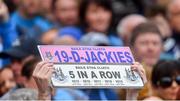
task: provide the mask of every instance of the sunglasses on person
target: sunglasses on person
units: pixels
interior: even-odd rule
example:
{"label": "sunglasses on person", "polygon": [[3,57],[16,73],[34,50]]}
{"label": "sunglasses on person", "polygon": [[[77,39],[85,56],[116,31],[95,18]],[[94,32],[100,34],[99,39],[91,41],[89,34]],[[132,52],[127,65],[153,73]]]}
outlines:
{"label": "sunglasses on person", "polygon": [[159,80],[158,85],[164,88],[167,88],[171,86],[174,80],[179,86],[180,84],[180,75],[176,76],[175,78],[171,77],[163,77]]}

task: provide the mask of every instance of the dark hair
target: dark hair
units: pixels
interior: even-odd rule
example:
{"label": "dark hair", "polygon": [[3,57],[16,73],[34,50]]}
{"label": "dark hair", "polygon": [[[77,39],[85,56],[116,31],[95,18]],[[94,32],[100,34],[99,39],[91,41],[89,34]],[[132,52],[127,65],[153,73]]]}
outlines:
{"label": "dark hair", "polygon": [[158,62],[154,67],[152,73],[151,80],[153,87],[158,87],[158,81],[163,77],[167,77],[165,76],[171,77],[175,76],[179,74],[180,74],[180,63],[179,65],[178,61],[172,60],[162,60]]}
{"label": "dark hair", "polygon": [[154,34],[158,35],[161,39],[162,42],[162,36],[160,32],[160,31],[156,25],[157,24],[155,24],[151,22],[144,22],[146,23],[142,23],[135,27],[133,31],[132,30],[132,35],[130,41],[130,45],[133,46],[138,36],[146,34],[148,32],[152,32]]}
{"label": "dark hair", "polygon": [[92,4],[94,4],[103,8],[108,11],[112,12],[112,16],[113,14],[112,4],[111,0],[82,0],[81,4],[80,5],[80,12],[79,13],[81,21],[82,26],[83,26],[87,27],[88,25],[86,22],[86,17],[85,19],[86,13],[87,11],[89,6]]}
{"label": "dark hair", "polygon": [[165,7],[158,5],[152,5],[152,6],[147,8],[145,14],[145,16],[149,18],[154,17],[160,14],[166,18],[167,16],[167,12],[166,7]]}
{"label": "dark hair", "polygon": [[32,59],[28,61],[23,65],[21,73],[22,73],[22,76],[24,76],[28,79],[30,79],[32,76],[32,74],[36,65],[40,60],[39,58],[32,58]]}

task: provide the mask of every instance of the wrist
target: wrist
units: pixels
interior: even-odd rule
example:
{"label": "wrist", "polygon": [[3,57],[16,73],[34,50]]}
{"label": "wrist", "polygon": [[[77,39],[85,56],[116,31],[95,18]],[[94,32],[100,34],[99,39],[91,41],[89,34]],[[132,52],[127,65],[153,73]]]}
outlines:
{"label": "wrist", "polygon": [[138,92],[134,90],[128,89],[126,92],[126,99],[129,100],[136,100],[138,96]]}
{"label": "wrist", "polygon": [[42,90],[39,89],[38,92],[39,92],[38,97],[39,95],[39,100],[50,100],[51,98],[51,88],[49,87],[47,88],[46,88]]}
{"label": "wrist", "polygon": [[51,95],[49,94],[45,94],[39,93],[38,97],[40,101],[41,100],[51,100]]}

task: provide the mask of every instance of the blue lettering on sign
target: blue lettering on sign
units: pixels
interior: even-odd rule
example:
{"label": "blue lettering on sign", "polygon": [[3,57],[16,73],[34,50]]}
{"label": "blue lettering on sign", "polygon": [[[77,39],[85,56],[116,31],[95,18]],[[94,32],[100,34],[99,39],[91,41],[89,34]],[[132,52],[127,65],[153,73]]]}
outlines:
{"label": "blue lettering on sign", "polygon": [[56,55],[60,63],[62,62],[58,51],[56,49],[55,53],[55,57]]}
{"label": "blue lettering on sign", "polygon": [[69,58],[68,55],[65,51],[61,51],[61,55],[63,58],[64,63],[65,62],[69,62]]}
{"label": "blue lettering on sign", "polygon": [[104,56],[104,53],[99,51],[97,53],[99,59],[102,63],[106,63],[106,59],[101,57]]}
{"label": "blue lettering on sign", "polygon": [[127,63],[125,62],[127,61],[123,60],[124,58],[124,54],[121,52],[117,52],[119,58],[121,63]]}
{"label": "blue lettering on sign", "polygon": [[119,63],[119,61],[117,57],[116,52],[113,52],[114,57],[115,55],[116,63]]}
{"label": "blue lettering on sign", "polygon": [[91,61],[90,58],[90,57],[87,51],[85,51],[86,57],[84,60],[88,63]]}
{"label": "blue lettering on sign", "polygon": [[107,52],[109,53],[105,52],[105,56],[106,56],[108,62],[111,63],[111,60],[114,64],[115,62],[111,55],[111,52]]}
{"label": "blue lettering on sign", "polygon": [[126,52],[124,53],[127,58],[127,60],[129,63],[133,63],[133,58],[131,56],[129,52]]}
{"label": "blue lettering on sign", "polygon": [[91,50],[91,55],[92,61],[93,63],[97,63],[95,62],[99,63],[99,61],[94,52],[92,51]]}
{"label": "blue lettering on sign", "polygon": [[79,63],[80,61],[80,57],[77,51],[71,51],[71,52],[74,62]]}
{"label": "blue lettering on sign", "polygon": [[[80,55],[78,50],[73,50],[72,49],[71,54],[69,54],[65,51],[64,50],[62,51],[55,51],[54,56],[56,56],[58,58],[59,62],[63,62],[67,63],[68,62],[72,62],[79,63],[83,61],[87,63],[131,63],[133,62],[133,58],[131,54],[128,52],[115,52],[107,51],[103,52],[99,50],[100,51],[83,51],[85,52],[84,55],[86,56],[82,56]],[[68,56],[69,55],[71,56]]]}

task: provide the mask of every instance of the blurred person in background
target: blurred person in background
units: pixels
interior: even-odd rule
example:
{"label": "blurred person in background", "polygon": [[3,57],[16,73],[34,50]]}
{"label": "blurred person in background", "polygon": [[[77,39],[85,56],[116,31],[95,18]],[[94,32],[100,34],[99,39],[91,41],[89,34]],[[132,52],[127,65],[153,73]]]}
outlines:
{"label": "blurred person in background", "polygon": [[79,45],[79,43],[74,37],[67,35],[57,38],[56,39],[53,43],[55,45]]}
{"label": "blurred person in background", "polygon": [[43,33],[46,31],[48,31],[51,27],[51,25],[45,20],[41,17],[38,16],[39,12],[40,14],[39,7],[40,0],[19,0],[18,4],[18,8],[17,9],[12,15],[10,20],[13,24],[17,32],[20,37],[22,36],[27,37],[36,38],[38,39],[42,34]]}
{"label": "blurred person in background", "polygon": [[42,44],[40,42],[34,39],[28,38],[28,40],[26,39],[22,39],[18,42],[15,43],[13,47],[7,50],[2,51],[0,54],[0,58],[10,58],[10,62],[11,62],[9,65],[13,71],[16,83],[17,83],[19,88],[24,87],[25,78],[21,75],[22,65],[23,67],[24,62],[28,61],[31,57],[32,56],[39,56],[39,53],[37,47],[38,44]]}
{"label": "blurred person in background", "polygon": [[54,28],[51,29],[44,33],[41,37],[41,39],[40,39],[43,44],[49,45],[53,44],[58,35],[58,29]]}
{"label": "blurred person in background", "polygon": [[26,77],[25,78],[24,87],[27,88],[37,89],[37,86],[32,76],[32,74],[34,70],[35,67],[40,60],[38,57],[32,57],[24,63],[21,71],[22,76]]}
{"label": "blurred person in background", "polygon": [[152,72],[151,81],[152,86],[153,90],[153,95],[145,99],[145,101],[148,100],[148,101],[153,100],[176,100],[178,91],[180,88],[180,65],[176,62],[178,61],[168,61],[170,60],[166,61],[165,60],[163,61],[159,61],[154,67]]}
{"label": "blurred person in background", "polygon": [[110,43],[108,37],[102,33],[94,32],[90,32],[86,34],[81,38],[80,43],[81,45],[88,46],[109,46]]}
{"label": "blurred person in background", "polygon": [[1,100],[6,96],[8,96],[8,93],[12,92],[16,87],[15,77],[14,76],[13,72],[10,67],[3,67],[5,68],[0,69],[0,100]]}
{"label": "blurred person in background", "polygon": [[64,27],[60,29],[59,29],[58,33],[59,37],[66,36],[66,35],[74,37],[78,42],[81,38],[83,33],[82,32],[78,27],[70,26],[66,26],[68,27]]}
{"label": "blurred person in background", "polygon": [[135,59],[146,65],[148,68],[152,69],[155,64],[156,64],[159,59],[161,53],[163,49],[162,44],[162,36],[160,31],[156,25],[157,24],[155,24],[151,22],[148,22],[140,24],[136,27],[135,28],[132,33],[133,33],[131,38],[130,43],[132,50],[134,54]]}
{"label": "blurred person in background", "polygon": [[26,61],[23,65],[21,73],[24,78],[25,78],[24,87],[22,88],[17,88],[10,92],[9,95],[10,96],[3,97],[3,100],[22,100],[20,101],[29,100],[37,100],[38,96],[37,86],[36,83],[32,77],[32,73],[36,65],[40,60],[41,59],[34,57],[30,57],[32,58],[28,58],[30,59]]}
{"label": "blurred person in background", "polygon": [[60,28],[64,26],[75,26],[79,24],[79,0],[52,0],[52,11],[55,18],[56,23],[55,21],[55,24],[58,25],[56,26]]}
{"label": "blurred person in background", "polygon": [[39,11],[41,16],[51,24],[52,24],[56,21],[55,20],[53,13],[53,11],[52,7],[53,9],[52,4],[53,0],[44,0],[46,1],[42,0],[39,0],[40,4],[39,2]]}
{"label": "blurred person in background", "polygon": [[11,47],[13,42],[17,39],[18,36],[17,35],[16,29],[14,28],[12,24],[14,24],[9,21],[10,14],[9,16],[9,14],[8,9],[4,2],[1,0],[0,1],[0,36],[2,40],[1,40],[2,42],[3,50],[5,50]]}
{"label": "blurred person in background", "polygon": [[170,26],[168,22],[167,15],[167,13],[166,8],[158,5],[154,5],[152,6],[146,10],[146,12],[145,16],[150,20],[156,24],[160,30],[164,41],[170,37],[171,37],[172,34]]}
{"label": "blurred person in background", "polygon": [[114,13],[115,13],[115,17],[113,17],[114,22],[115,21],[113,25],[114,29],[112,30],[116,30],[116,28],[118,24],[122,19],[123,18],[126,16],[133,14],[144,14],[145,9],[147,6],[148,5],[152,4],[151,2],[155,1],[153,0],[110,0],[112,1],[112,5]]}
{"label": "blurred person in background", "polygon": [[169,54],[173,54],[171,55],[176,59],[180,58],[180,1],[178,0],[171,0],[168,6],[168,11],[167,9],[169,23],[173,32],[172,37],[173,39],[170,46],[169,45],[169,50],[167,51]]}
{"label": "blurred person in background", "polygon": [[[133,54],[136,61],[138,61],[143,64],[144,68],[146,72],[146,74],[148,81],[150,81],[150,79],[153,67],[158,61],[163,48],[162,39],[162,37],[160,31],[156,25],[157,24],[155,24],[151,22],[145,22],[147,23],[138,24],[140,25],[136,26],[132,32],[133,33],[131,39],[130,38],[130,43],[132,51]],[[151,92],[150,82],[148,82],[144,87],[139,93],[139,95],[138,99],[142,100],[143,99],[151,95],[152,91]],[[124,91],[120,91],[120,95],[124,94],[126,94],[122,92]]]}
{"label": "blurred person in background", "polygon": [[[1,41],[0,43],[2,46],[2,50],[5,50],[10,48],[15,40],[16,40],[18,36],[17,35],[16,29],[12,26],[14,25],[9,21],[9,15],[10,17],[8,9],[5,3],[1,0],[0,1],[0,37]],[[8,63],[9,62],[7,58],[6,61],[5,59],[1,65],[1,67],[8,64]]]}
{"label": "blurred person in background", "polygon": [[150,20],[155,23],[158,27],[162,35],[163,39],[163,48],[164,48],[160,58],[163,59],[175,59],[173,55],[168,52],[171,48],[172,47],[174,47],[171,45],[175,45],[172,43],[174,43],[174,39],[172,37],[172,31],[170,26],[168,22],[167,15],[167,13],[166,8],[158,5],[155,5],[150,7],[146,10],[146,14],[145,14],[149,20]]}
{"label": "blurred person in background", "polygon": [[80,16],[82,27],[83,33],[96,32],[104,33],[108,37],[110,41],[110,45],[113,45],[122,46],[122,40],[119,38],[118,38],[116,34],[113,33],[116,33],[112,31],[111,28],[110,28],[113,21],[113,12],[111,2],[110,0],[83,0],[80,7]]}
{"label": "blurred person in background", "polygon": [[15,80],[18,85],[19,88],[24,87],[23,84],[25,80],[23,76],[22,78],[21,71],[23,63],[23,61],[27,56],[22,50],[16,47],[13,47],[5,51],[2,51],[0,54],[1,54],[0,57],[3,58],[10,58],[10,66],[14,74]]}
{"label": "blurred person in background", "polygon": [[172,0],[156,0],[156,2],[159,6],[166,7],[168,6],[171,1]]}
{"label": "blurred person in background", "polygon": [[82,35],[82,31],[78,28],[73,26],[66,26],[68,27],[63,27],[59,29],[58,34],[54,41],[54,44],[63,45],[78,45],[79,43],[79,41]]}
{"label": "blurred person in background", "polygon": [[133,34],[132,32],[134,28],[138,25],[142,23],[147,22],[147,20],[144,16],[137,14],[132,14],[128,15],[123,18],[122,18],[117,27],[118,36],[120,36],[123,40],[124,45],[127,46],[130,44],[131,33],[132,34]]}
{"label": "blurred person in background", "polygon": [[14,28],[12,24],[14,24],[9,21],[10,14],[9,16],[9,14],[8,9],[4,2],[1,0],[0,1],[0,36],[2,40],[1,40],[3,48],[3,50],[7,49],[11,47],[13,42],[17,39],[18,36],[17,35],[16,29]]}

